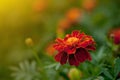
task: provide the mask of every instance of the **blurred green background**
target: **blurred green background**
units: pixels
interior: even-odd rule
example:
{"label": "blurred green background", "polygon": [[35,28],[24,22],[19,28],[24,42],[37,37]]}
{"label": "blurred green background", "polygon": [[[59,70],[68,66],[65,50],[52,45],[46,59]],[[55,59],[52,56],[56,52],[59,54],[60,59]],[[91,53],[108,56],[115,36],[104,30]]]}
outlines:
{"label": "blurred green background", "polygon": [[10,73],[9,66],[16,64],[21,61],[28,59],[32,59],[33,57],[32,53],[28,47],[25,43],[25,39],[29,37],[33,39],[35,49],[39,52],[45,53],[46,47],[49,43],[54,41],[54,40],[57,35],[56,33],[59,21],[63,18],[64,18],[69,9],[73,8],[77,8],[82,10],[82,17],[78,22],[78,23],[74,25],[65,31],[65,33],[68,33],[75,29],[78,29],[94,37],[96,42],[97,42],[97,48],[98,48],[103,45],[106,39],[107,34],[109,30],[110,29],[114,27],[120,27],[120,0],[96,0],[96,3],[92,4],[94,5],[94,9],[92,10],[88,10],[84,9],[83,4],[83,0],[0,0],[0,80],[10,80]]}

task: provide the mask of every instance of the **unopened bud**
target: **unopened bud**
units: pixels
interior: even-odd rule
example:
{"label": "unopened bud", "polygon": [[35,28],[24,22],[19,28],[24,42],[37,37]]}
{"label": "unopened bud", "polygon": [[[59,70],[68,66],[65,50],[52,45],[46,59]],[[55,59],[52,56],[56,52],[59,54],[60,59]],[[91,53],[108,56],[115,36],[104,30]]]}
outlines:
{"label": "unopened bud", "polygon": [[28,46],[33,46],[34,43],[33,42],[32,38],[26,38],[25,40],[25,44]]}
{"label": "unopened bud", "polygon": [[71,80],[80,80],[82,76],[81,71],[80,71],[76,68],[71,68],[68,74],[68,75],[70,79]]}

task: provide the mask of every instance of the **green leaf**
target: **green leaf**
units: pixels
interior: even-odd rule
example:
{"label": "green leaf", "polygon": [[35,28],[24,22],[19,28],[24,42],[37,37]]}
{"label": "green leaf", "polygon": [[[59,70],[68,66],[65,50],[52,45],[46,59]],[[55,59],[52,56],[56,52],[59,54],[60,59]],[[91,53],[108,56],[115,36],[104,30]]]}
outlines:
{"label": "green leaf", "polygon": [[58,66],[55,67],[55,70],[58,70],[60,67],[61,66],[60,63],[56,65]]}
{"label": "green leaf", "polygon": [[115,60],[114,73],[114,77],[116,77],[120,71],[120,58],[118,58]]}
{"label": "green leaf", "polygon": [[99,76],[95,79],[93,80],[106,80],[103,78],[105,77]]}
{"label": "green leaf", "polygon": [[36,79],[40,80],[41,79],[41,75],[37,68],[38,68],[36,62],[35,61],[29,62],[27,59],[26,61],[19,63],[19,67],[14,67],[10,68],[13,70],[13,73],[11,73],[11,76],[14,77],[15,80],[34,80],[32,79],[36,80]]}
{"label": "green leaf", "polygon": [[105,46],[103,46],[99,49],[98,53],[97,58],[99,61],[102,57],[103,59],[103,56],[105,56],[104,52],[105,50]]}
{"label": "green leaf", "polygon": [[108,78],[112,80],[113,80],[113,78],[111,74],[109,73],[108,69],[104,68],[103,70],[103,74]]}
{"label": "green leaf", "polygon": [[53,63],[55,64],[51,64],[44,67],[46,69],[48,69],[53,68],[57,66],[57,63]]}

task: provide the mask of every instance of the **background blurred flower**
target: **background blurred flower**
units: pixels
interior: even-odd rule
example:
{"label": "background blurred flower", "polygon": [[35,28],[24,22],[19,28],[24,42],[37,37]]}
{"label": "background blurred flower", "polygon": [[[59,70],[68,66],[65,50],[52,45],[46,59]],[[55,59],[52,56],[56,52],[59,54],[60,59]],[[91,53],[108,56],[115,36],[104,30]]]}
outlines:
{"label": "background blurred flower", "polygon": [[64,18],[65,19],[61,19],[58,24],[58,27],[64,30],[69,29],[71,25],[71,24],[68,19]]}
{"label": "background blurred flower", "polygon": [[120,44],[120,28],[114,28],[116,29],[112,29],[109,33],[109,37],[113,39],[113,40],[116,45]]}
{"label": "background blurred flower", "polygon": [[53,47],[53,43],[49,43],[46,48],[46,51],[47,55],[52,56],[54,55],[55,51],[55,49]]}
{"label": "background blurred flower", "polygon": [[68,11],[66,14],[66,18],[72,23],[74,23],[79,22],[77,21],[81,18],[82,14],[81,10],[78,8],[72,8],[69,10]]}
{"label": "background blurred flower", "polygon": [[96,0],[83,0],[82,5],[82,6],[85,10],[90,11],[94,9],[96,5]]}
{"label": "background blurred flower", "polygon": [[40,12],[46,9],[47,7],[47,0],[35,0],[33,3],[32,7],[35,12]]}
{"label": "background blurred flower", "polygon": [[58,50],[58,54],[55,56],[55,60],[61,63],[62,65],[66,63],[68,59],[70,65],[74,65],[77,66],[82,62],[86,61],[87,60],[91,60],[91,57],[89,52],[88,54],[88,50],[95,50],[95,43],[92,37],[87,35],[83,33],[81,33],[78,31],[74,31],[70,34],[67,34],[65,38],[63,39],[57,38],[56,41],[57,42],[54,46],[55,49]]}

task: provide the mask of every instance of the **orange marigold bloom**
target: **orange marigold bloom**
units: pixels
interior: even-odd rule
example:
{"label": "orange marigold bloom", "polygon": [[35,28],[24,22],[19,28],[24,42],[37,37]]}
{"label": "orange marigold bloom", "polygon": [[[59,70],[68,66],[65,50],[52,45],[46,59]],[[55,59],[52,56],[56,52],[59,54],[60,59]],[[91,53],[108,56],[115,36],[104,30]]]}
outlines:
{"label": "orange marigold bloom", "polygon": [[56,44],[54,44],[54,48],[58,51],[58,53],[55,57],[55,59],[56,61],[61,63],[62,65],[66,63],[68,61],[70,65],[73,65],[78,66],[80,63],[85,61],[88,60],[90,61],[91,59],[90,52],[89,54],[88,50],[95,50],[95,43],[92,37],[87,35],[84,33],[80,33],[80,32],[76,30],[74,31],[70,34],[67,34],[65,38],[63,39],[57,38],[56,40]]}
{"label": "orange marigold bloom", "polygon": [[112,29],[109,34],[109,37],[112,38],[115,44],[120,44],[120,28],[115,28],[117,29]]}
{"label": "orange marigold bloom", "polygon": [[37,12],[40,12],[44,10],[45,8],[46,10],[47,5],[47,1],[43,0],[35,0],[35,2],[33,2],[33,10]]}
{"label": "orange marigold bloom", "polygon": [[58,24],[58,27],[63,29],[64,30],[68,29],[68,27],[69,29],[71,25],[69,21],[70,20],[68,20],[64,18],[65,19],[61,19]]}
{"label": "orange marigold bloom", "polygon": [[46,47],[46,51],[49,56],[53,56],[55,52],[55,49],[53,47],[53,43],[51,43]]}
{"label": "orange marigold bloom", "polygon": [[77,8],[73,8],[71,9],[67,12],[66,16],[69,21],[73,23],[78,21],[78,20],[81,16],[81,10]]}
{"label": "orange marigold bloom", "polygon": [[96,0],[83,0],[83,3],[82,4],[83,8],[87,10],[88,11],[94,10],[93,9],[96,5]]}

